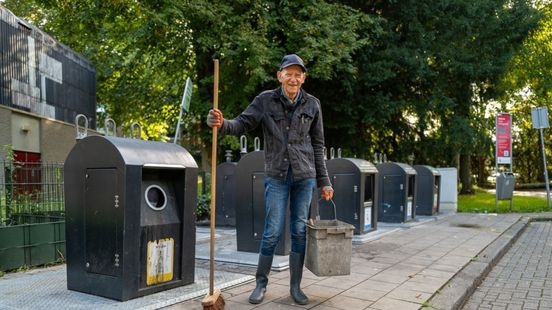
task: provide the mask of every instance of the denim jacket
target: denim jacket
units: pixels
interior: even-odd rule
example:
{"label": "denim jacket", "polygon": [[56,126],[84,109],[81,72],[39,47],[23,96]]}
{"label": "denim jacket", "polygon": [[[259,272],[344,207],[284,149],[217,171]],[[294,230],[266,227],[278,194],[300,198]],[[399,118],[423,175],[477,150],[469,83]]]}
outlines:
{"label": "denim jacket", "polygon": [[319,187],[331,185],[328,175],[323,154],[324,140],[323,125],[320,101],[315,97],[301,90],[302,96],[294,112],[289,119],[284,103],[288,100],[282,93],[281,88],[262,92],[253,101],[239,116],[232,120],[224,119],[220,132],[224,134],[241,135],[256,128],[260,124],[262,124],[264,139],[265,163],[265,173],[269,176],[276,179],[285,180],[290,167],[295,180],[301,180],[307,178],[316,178]]}

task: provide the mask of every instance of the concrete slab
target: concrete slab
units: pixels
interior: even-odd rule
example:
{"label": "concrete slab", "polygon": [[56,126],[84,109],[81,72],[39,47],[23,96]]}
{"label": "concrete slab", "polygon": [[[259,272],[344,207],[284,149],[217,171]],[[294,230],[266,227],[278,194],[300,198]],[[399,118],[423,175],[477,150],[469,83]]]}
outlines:
{"label": "concrete slab", "polygon": [[[237,246],[236,232],[235,228],[216,228],[215,249],[215,261],[218,262],[230,263],[249,266],[257,266],[258,260],[258,253],[253,253],[238,251]],[[210,258],[210,247],[209,238],[198,240],[196,237],[196,259],[209,260]],[[272,271],[282,271],[289,268],[289,256],[285,256],[275,255],[272,266]],[[196,235],[211,233],[208,227],[197,227],[196,231]]]}
{"label": "concrete slab", "polygon": [[361,235],[354,235],[352,241],[354,245],[366,243],[383,237],[398,231],[422,225],[429,222],[436,221],[455,214],[455,210],[449,210],[433,216],[416,216],[416,219],[413,221],[405,223],[395,223],[377,222],[377,230]]}
{"label": "concrete slab", "polygon": [[[195,273],[195,283],[150,295],[122,302],[101,297],[68,290],[66,279],[66,265],[52,267],[34,270],[27,272],[8,274],[0,279],[0,309],[31,309],[35,310],[66,309],[156,309],[176,304],[191,299],[206,296],[208,289],[209,270],[196,268]],[[224,272],[216,272],[215,277],[215,287],[222,289],[253,281],[254,277],[247,275]]]}
{"label": "concrete slab", "polygon": [[[251,281],[255,269],[241,264],[255,266],[257,262],[257,253],[239,253],[235,250],[235,230],[223,228],[216,230],[217,260],[227,262],[218,264],[216,274],[218,276],[226,273],[237,275],[237,280],[249,282],[241,286],[224,289],[223,294],[231,309],[334,309],[348,305],[350,308],[379,309],[418,309],[422,305],[428,304],[428,298],[447,286],[447,282],[472,261],[493,262],[492,256],[501,252],[498,248],[487,246],[499,238],[513,238],[510,232],[505,232],[522,217],[516,214],[491,215],[491,214],[451,214],[420,222],[380,228],[390,228],[392,232],[371,240],[354,244],[351,261],[351,275],[338,277],[317,277],[305,268],[301,288],[312,300],[307,306],[298,306],[289,298],[289,272],[273,271],[269,277],[267,296],[262,305],[250,306],[247,300],[254,284]],[[207,236],[209,233],[208,227],[198,227],[196,253],[201,258],[195,262],[204,270],[197,273],[199,283],[208,279],[207,266],[209,240]],[[167,309],[201,309],[200,301],[204,293],[197,293],[197,298],[177,303]],[[42,293],[38,294],[42,298],[66,298],[63,292]],[[0,279],[0,300],[4,302],[6,290],[1,286],[6,278],[11,285],[10,274]],[[277,257],[276,269],[283,270],[282,264],[287,264],[287,257]],[[134,306],[134,308],[166,307],[153,303],[144,306]],[[165,296],[163,302],[175,300],[175,296]],[[466,272],[462,282],[476,273]],[[90,308],[110,308],[110,303]],[[32,288],[19,288],[28,295]],[[178,298],[191,296],[179,291]],[[67,305],[47,307],[67,308]],[[238,280],[247,275],[247,280]],[[502,287],[498,290],[504,292],[506,288]],[[31,309],[32,307],[17,307]],[[215,286],[224,287],[225,284]],[[483,251],[488,247],[488,252]]]}

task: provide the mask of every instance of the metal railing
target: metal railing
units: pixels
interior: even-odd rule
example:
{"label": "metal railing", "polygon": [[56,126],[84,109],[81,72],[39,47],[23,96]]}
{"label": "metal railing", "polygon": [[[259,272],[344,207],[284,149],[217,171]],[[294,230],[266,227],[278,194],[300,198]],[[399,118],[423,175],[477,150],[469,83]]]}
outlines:
{"label": "metal railing", "polygon": [[64,220],[65,210],[64,206],[63,171],[63,164],[36,162],[0,161],[0,226],[10,226],[24,224],[50,222]]}

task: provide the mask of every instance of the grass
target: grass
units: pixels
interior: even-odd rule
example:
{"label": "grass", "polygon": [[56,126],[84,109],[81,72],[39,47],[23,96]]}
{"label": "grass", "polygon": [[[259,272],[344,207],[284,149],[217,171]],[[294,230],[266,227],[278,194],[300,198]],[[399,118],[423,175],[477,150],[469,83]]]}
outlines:
{"label": "grass", "polygon": [[[476,189],[476,193],[473,195],[458,195],[458,212],[473,213],[496,213],[495,202],[495,194],[487,192],[481,189]],[[519,213],[527,213],[548,211],[546,198],[521,196],[515,196],[514,194],[513,201],[512,212]],[[498,213],[510,213],[510,200],[501,200],[499,203]]]}

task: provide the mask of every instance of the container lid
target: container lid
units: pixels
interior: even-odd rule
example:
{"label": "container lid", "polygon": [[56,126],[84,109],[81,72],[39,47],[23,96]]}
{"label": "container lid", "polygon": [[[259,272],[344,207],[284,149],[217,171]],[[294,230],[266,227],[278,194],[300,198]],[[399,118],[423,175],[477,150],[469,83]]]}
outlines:
{"label": "container lid", "polygon": [[438,170],[431,166],[427,165],[414,165],[413,167],[419,175],[420,174],[425,175],[430,174],[438,176],[442,174],[438,171]]}
{"label": "container lid", "polygon": [[353,158],[334,158],[328,161],[328,163],[329,163],[333,161],[344,161],[349,162],[355,166],[363,173],[378,173],[378,171],[375,165],[368,161],[363,159]]}
{"label": "container lid", "polygon": [[118,153],[125,164],[130,165],[142,166],[148,168],[198,168],[197,164],[192,156],[187,150],[180,146],[172,143],[167,143],[109,136],[89,136],[79,141],[83,151],[113,152]]}
{"label": "container lid", "polygon": [[378,170],[382,173],[388,173],[391,171],[399,169],[398,171],[404,171],[406,174],[411,175],[416,175],[417,173],[415,169],[411,166],[407,164],[403,163],[393,162],[385,162],[387,163],[382,163],[377,166]]}

